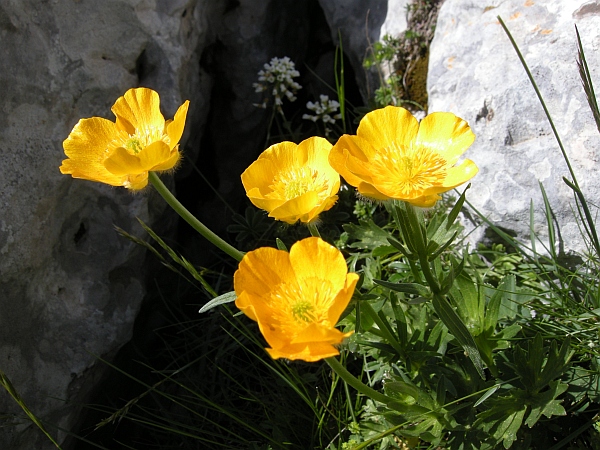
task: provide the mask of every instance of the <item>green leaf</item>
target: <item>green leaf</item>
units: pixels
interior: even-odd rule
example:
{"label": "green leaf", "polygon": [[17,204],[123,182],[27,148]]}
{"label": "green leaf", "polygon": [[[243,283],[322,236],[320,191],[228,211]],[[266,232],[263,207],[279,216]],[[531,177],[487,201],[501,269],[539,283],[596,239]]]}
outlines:
{"label": "green leaf", "polygon": [[468,329],[476,336],[484,330],[484,312],[485,300],[482,291],[479,290],[474,282],[465,274],[463,273],[455,279],[449,293],[458,311],[462,317]]}
{"label": "green leaf", "polygon": [[454,206],[448,216],[447,221],[446,228],[449,229],[452,225],[456,219],[459,213],[462,208],[466,198],[466,191],[472,186],[470,182],[466,187]]}
{"label": "green leaf", "polygon": [[372,254],[374,257],[381,256],[386,256],[390,254],[398,253],[398,251],[394,246],[390,245],[382,245],[384,246],[375,247],[377,248],[373,249]]}
{"label": "green leaf", "polygon": [[420,284],[414,283],[394,283],[382,280],[374,279],[374,283],[385,287],[393,291],[406,293],[414,295],[418,295],[424,297],[430,296],[430,292],[428,288]]}
{"label": "green leaf", "polygon": [[388,319],[381,310],[377,314],[368,302],[362,302],[361,307],[363,312],[373,320],[377,324],[379,331],[386,341],[400,357],[404,357],[405,353],[402,345],[394,334],[393,329],[389,323]]}
{"label": "green leaf", "polygon": [[513,444],[517,437],[517,434],[522,425],[524,416],[527,411],[527,406],[524,400],[524,391],[517,389],[513,389],[509,395],[491,399],[488,403],[488,409],[478,414],[477,419],[473,427],[482,429],[486,432],[491,434],[491,438],[497,443],[503,442],[503,447],[507,449]]}
{"label": "green leaf", "polygon": [[208,311],[213,308],[220,305],[230,303],[235,301],[237,297],[234,291],[232,291],[221,295],[211,300],[204,305],[199,311],[199,313],[203,313]]}
{"label": "green leaf", "polygon": [[522,424],[526,409],[524,408],[520,410],[515,412],[508,416],[505,420],[501,422],[498,428],[494,434],[494,437],[498,440],[502,439],[503,445],[505,449],[510,448],[516,439],[517,434]]}
{"label": "green leaf", "polygon": [[484,402],[496,392],[501,386],[501,384],[496,384],[488,389],[474,404],[473,406],[474,408],[478,406]]}
{"label": "green leaf", "polygon": [[278,249],[281,250],[288,252],[289,252],[288,248],[287,247],[283,241],[279,238],[276,238],[276,244]]}
{"label": "green leaf", "polygon": [[543,415],[549,418],[556,415],[564,416],[567,413],[562,405],[562,400],[555,400],[558,396],[565,392],[568,388],[568,384],[563,384],[558,381],[554,381],[550,383],[548,390],[537,394],[530,400],[531,406],[531,410],[525,422],[531,429],[540,418]]}
{"label": "green leaf", "polygon": [[485,380],[484,368],[480,353],[472,336],[463,322],[458,315],[450,305],[447,300],[439,295],[434,295],[433,300],[433,306],[440,318],[457,340],[473,363],[481,378]]}
{"label": "green leaf", "polygon": [[349,234],[350,239],[355,240],[348,247],[366,250],[373,250],[378,247],[389,245],[388,239],[391,235],[389,233],[378,226],[371,220],[360,221],[358,225],[352,223],[343,225],[344,230]]}
{"label": "green leaf", "polygon": [[484,329],[487,330],[494,330],[499,318],[500,306],[502,303],[503,299],[508,298],[508,295],[515,292],[516,284],[515,276],[511,274],[512,275],[505,276],[499,284],[497,289],[492,296],[486,308],[485,314]]}

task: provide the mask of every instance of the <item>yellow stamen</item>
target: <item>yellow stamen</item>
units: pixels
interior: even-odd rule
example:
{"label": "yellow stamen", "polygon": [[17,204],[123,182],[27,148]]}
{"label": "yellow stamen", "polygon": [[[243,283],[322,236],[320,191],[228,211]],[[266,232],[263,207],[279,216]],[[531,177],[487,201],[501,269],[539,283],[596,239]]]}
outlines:
{"label": "yellow stamen", "polygon": [[420,192],[438,183],[443,182],[446,176],[447,168],[447,161],[436,152],[428,148],[421,146],[402,146],[394,142],[388,147],[376,154],[374,158],[373,163],[379,173],[383,174],[387,173],[389,182],[395,184],[397,189],[405,195],[410,195],[411,192]]}

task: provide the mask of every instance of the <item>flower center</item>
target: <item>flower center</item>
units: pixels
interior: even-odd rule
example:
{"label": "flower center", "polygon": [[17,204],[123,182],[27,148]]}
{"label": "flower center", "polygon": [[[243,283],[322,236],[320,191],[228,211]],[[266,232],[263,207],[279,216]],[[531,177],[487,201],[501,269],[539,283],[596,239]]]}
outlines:
{"label": "flower center", "polygon": [[132,136],[125,144],[125,148],[131,153],[136,154],[140,152],[143,148],[143,146],[140,140],[140,139],[135,136]]}
{"label": "flower center", "polygon": [[328,182],[325,177],[312,168],[304,166],[305,167],[295,167],[288,172],[284,172],[275,177],[273,183],[270,187],[272,192],[266,195],[267,198],[280,198],[286,200],[290,200],[298,197],[308,192],[316,192],[319,197],[327,197]]}
{"label": "flower center", "polygon": [[118,135],[109,145],[106,150],[109,155],[115,148],[124,147],[131,155],[137,155],[149,145],[157,141],[161,140],[170,145],[170,140],[168,135],[164,134],[164,130],[156,127],[149,126],[141,129],[136,129],[134,134],[130,135],[124,131],[120,131]]}
{"label": "flower center", "polygon": [[291,309],[292,315],[297,321],[312,322],[315,320],[314,305],[309,302],[305,300],[300,299],[296,303],[291,305]]}
{"label": "flower center", "polygon": [[290,337],[297,336],[309,323],[326,323],[328,319],[328,312],[335,297],[331,283],[325,279],[309,278],[290,283],[282,283],[272,291],[270,308],[273,312],[273,317],[277,323],[280,332]]}
{"label": "flower center", "polygon": [[424,190],[430,187],[443,182],[446,176],[447,168],[447,161],[440,155],[432,149],[422,146],[416,146],[412,144],[408,146],[402,146],[394,143],[376,154],[373,161],[373,165],[381,178],[381,186],[397,190],[408,197],[417,196]]}

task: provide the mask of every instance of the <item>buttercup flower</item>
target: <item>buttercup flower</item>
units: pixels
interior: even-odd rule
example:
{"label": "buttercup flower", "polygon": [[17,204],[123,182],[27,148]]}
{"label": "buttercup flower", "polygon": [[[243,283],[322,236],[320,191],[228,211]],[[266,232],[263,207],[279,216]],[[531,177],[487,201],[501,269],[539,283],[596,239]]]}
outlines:
{"label": "buttercup flower", "polygon": [[340,184],[339,174],[329,165],[328,158],[332,145],[324,138],[312,137],[297,144],[290,142],[284,142],[273,145],[263,152],[256,161],[249,166],[241,176],[242,182],[250,201],[256,206],[268,212],[270,217],[292,224],[299,220],[306,223],[312,222],[320,213],[329,209],[335,204]]}
{"label": "buttercup flower", "polygon": [[409,111],[400,107],[388,106],[365,115],[358,126],[357,135],[343,135],[334,146],[330,153],[329,162],[349,184],[355,186],[361,195],[378,200],[396,199],[406,201],[416,206],[427,207],[433,206],[440,198],[439,194],[447,191],[469,180],[479,171],[473,161],[467,159],[456,165],[459,158],[472,143],[475,137],[467,123],[452,113],[442,112],[433,113],[425,117],[420,124]]}
{"label": "buttercup flower", "polygon": [[311,362],[340,354],[334,346],[353,333],[343,333],[334,327],[350,300],[359,277],[356,273],[348,273],[344,258],[340,251],[319,238],[309,237],[296,243],[291,247],[290,252],[264,247],[245,254],[234,276],[234,286],[237,297],[236,306],[250,318],[258,323],[260,330],[270,347],[266,349],[273,358],[299,359]]}
{"label": "buttercup flower", "polygon": [[63,174],[70,174],[74,177],[101,182],[115,186],[122,186],[134,190],[142,189],[148,184],[148,171],[165,171],[173,168],[180,158],[178,143],[183,133],[189,102],[185,101],[178,109],[173,120],[166,121],[160,111],[160,97],[155,91],[145,88],[129,89],[111,108],[116,117],[116,123],[99,117],[80,120],[75,126],[63,145],[67,159],[63,161],[60,170]]}

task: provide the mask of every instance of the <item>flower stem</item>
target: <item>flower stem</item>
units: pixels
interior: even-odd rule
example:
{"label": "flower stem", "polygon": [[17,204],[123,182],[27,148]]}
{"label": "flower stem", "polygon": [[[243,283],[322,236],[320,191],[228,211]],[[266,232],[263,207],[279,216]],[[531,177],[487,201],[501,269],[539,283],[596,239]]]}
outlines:
{"label": "flower stem", "polygon": [[325,360],[328,364],[344,381],[346,383],[351,386],[359,392],[367,396],[373,400],[384,404],[388,404],[394,400],[373,389],[362,382],[352,375],[338,360],[333,357],[325,358]]}
{"label": "flower stem", "polygon": [[316,225],[313,223],[309,222],[308,221],[307,226],[311,234],[311,236],[321,238],[321,236],[318,230]]}
{"label": "flower stem", "polygon": [[244,254],[226,242],[214,233],[202,223],[181,204],[163,183],[155,172],[149,172],[149,180],[158,192],[171,207],[189,224],[199,233],[214,245],[236,260],[241,261]]}

